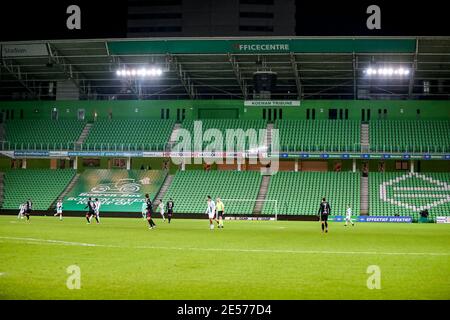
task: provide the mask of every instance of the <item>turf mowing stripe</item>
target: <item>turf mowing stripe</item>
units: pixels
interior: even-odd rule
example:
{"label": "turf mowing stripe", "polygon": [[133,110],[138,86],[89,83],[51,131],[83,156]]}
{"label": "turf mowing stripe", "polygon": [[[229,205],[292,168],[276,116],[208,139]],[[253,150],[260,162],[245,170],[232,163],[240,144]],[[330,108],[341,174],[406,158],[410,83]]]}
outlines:
{"label": "turf mowing stripe", "polygon": [[256,249],[231,249],[209,248],[179,247],[148,246],[127,246],[109,245],[85,243],[43,239],[30,238],[8,237],[0,237],[0,239],[18,241],[23,241],[24,244],[50,244],[72,246],[97,247],[131,249],[145,249],[168,250],[183,250],[202,251],[225,252],[235,252],[258,253],[282,253],[305,254],[337,254],[360,255],[417,255],[440,256],[450,256],[450,253],[414,252],[382,252],[360,251],[322,251],[314,250],[310,251],[296,250],[278,250]]}

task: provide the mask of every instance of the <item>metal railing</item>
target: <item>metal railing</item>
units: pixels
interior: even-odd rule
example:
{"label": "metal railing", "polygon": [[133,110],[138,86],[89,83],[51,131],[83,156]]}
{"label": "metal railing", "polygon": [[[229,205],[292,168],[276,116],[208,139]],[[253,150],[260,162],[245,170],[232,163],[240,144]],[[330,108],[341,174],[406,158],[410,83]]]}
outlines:
{"label": "metal railing", "polygon": [[423,146],[425,145],[409,146],[376,145],[370,144],[366,151],[364,151],[364,147],[360,144],[354,144],[351,146],[347,146],[332,144],[327,144],[321,145],[315,144],[317,145],[280,145],[280,152],[311,153],[325,152],[330,153],[372,153],[403,154],[412,154],[416,153],[421,154],[443,154],[450,153],[450,145],[433,145]]}
{"label": "metal railing", "polygon": [[[156,144],[148,143],[144,144],[130,143],[78,143],[74,142],[60,143],[18,143],[6,141],[0,141],[0,150],[5,151],[84,151],[101,152],[105,151],[118,152],[123,152],[140,151],[144,152],[159,151],[169,151],[171,147],[171,143],[162,143]],[[409,146],[375,145],[371,144],[366,152],[362,147],[361,144],[357,143],[350,146],[337,144],[293,145],[280,145],[279,152],[310,153],[318,153],[322,152],[333,153],[377,153],[400,154],[411,154],[415,153],[422,154],[446,154],[450,153],[450,145]],[[271,152],[270,145],[268,151]]]}
{"label": "metal railing", "polygon": [[78,143],[74,142],[60,143],[14,143],[7,141],[0,141],[0,150],[7,151],[80,151],[93,151],[97,152],[108,151],[120,152],[139,151],[167,151],[170,143],[156,144],[116,143]]}

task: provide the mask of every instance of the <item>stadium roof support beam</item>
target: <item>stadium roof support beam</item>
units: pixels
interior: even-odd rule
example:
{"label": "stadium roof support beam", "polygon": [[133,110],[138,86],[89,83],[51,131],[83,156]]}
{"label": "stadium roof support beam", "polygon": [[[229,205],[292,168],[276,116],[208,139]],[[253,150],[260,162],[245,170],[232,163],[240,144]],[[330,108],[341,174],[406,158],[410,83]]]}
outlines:
{"label": "stadium roof support beam", "polygon": [[29,80],[27,79],[27,75],[25,72],[25,81],[23,78],[23,74],[21,71],[20,66],[13,67],[15,66],[10,62],[11,63],[7,63],[4,59],[2,65],[7,72],[15,78],[15,80],[19,82],[28,92],[32,94],[33,98],[38,97],[38,95],[28,84]]}
{"label": "stadium roof support beam", "polygon": [[413,59],[413,64],[411,70],[411,74],[409,82],[408,91],[408,96],[411,100],[413,93],[415,78],[415,74],[418,66],[418,52],[419,42],[417,38],[416,40],[416,48],[415,53]]}
{"label": "stadium roof support beam", "polygon": [[[57,50],[48,43],[47,44],[48,50],[50,54],[50,61],[58,66],[66,77],[72,82],[74,83],[81,93],[85,93],[85,85],[82,86],[79,77],[80,71],[78,70],[69,63],[67,61],[64,57],[59,54]],[[84,79],[86,77],[83,75]]]}
{"label": "stadium roof support beam", "polygon": [[353,95],[354,99],[357,99],[357,63],[357,58],[354,52],[352,57],[353,79]]}
{"label": "stadium roof support beam", "polygon": [[294,73],[297,91],[298,99],[301,100],[303,95],[301,82],[298,69],[297,64],[294,53],[291,52],[290,55],[290,60],[292,68]]}
{"label": "stadium roof support beam", "polygon": [[237,81],[238,83],[244,98],[246,100],[248,95],[247,91],[247,87],[245,82],[242,78],[241,73],[239,66],[239,64],[236,59],[236,57],[229,53],[228,54],[228,58],[231,65]]}
{"label": "stadium roof support beam", "polygon": [[182,84],[190,99],[195,99],[197,94],[192,80],[183,69],[181,65],[175,57],[169,54],[167,56],[167,60],[166,60],[168,64],[170,69],[174,69],[178,77]]}

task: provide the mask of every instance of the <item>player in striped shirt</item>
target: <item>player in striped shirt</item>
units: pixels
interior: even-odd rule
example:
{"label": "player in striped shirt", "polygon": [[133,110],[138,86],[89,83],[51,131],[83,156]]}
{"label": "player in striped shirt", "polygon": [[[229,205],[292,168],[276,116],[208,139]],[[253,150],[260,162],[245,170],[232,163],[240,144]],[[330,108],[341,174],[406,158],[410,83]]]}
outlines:
{"label": "player in striped shirt", "polygon": [[152,218],[153,210],[152,206],[153,206],[151,199],[149,197],[149,193],[145,194],[146,213],[146,218],[149,224],[149,229],[153,229],[156,228],[156,224],[153,222]]}
{"label": "player in striped shirt", "polygon": [[328,222],[328,217],[331,211],[331,208],[325,197],[324,197],[321,202],[320,207],[318,212],[319,216],[319,221],[321,221],[322,233],[325,231],[325,233],[328,233],[328,225],[327,220]]}
{"label": "player in striped shirt", "polygon": [[168,213],[168,222],[170,225],[171,220],[173,216],[173,214],[174,202],[172,198],[170,198],[168,202],[166,204],[167,209]]}
{"label": "player in striped shirt", "polygon": [[[87,208],[88,209],[88,213],[86,213],[87,224],[90,224],[91,222],[92,216],[95,216],[95,204],[91,197],[89,197],[85,209]],[[96,219],[98,222],[97,218],[96,216]]]}
{"label": "player in striped shirt", "polygon": [[33,207],[33,201],[32,203],[31,199],[28,199],[25,204],[25,215],[27,219],[27,221],[29,221],[31,213],[32,213]]}

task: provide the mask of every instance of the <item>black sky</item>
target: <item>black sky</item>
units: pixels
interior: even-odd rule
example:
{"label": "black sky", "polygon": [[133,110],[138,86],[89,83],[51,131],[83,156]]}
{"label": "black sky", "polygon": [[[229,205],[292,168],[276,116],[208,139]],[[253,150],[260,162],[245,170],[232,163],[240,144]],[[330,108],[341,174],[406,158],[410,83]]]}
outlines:
{"label": "black sky", "polygon": [[[450,35],[450,27],[448,23],[450,19],[450,12],[446,7],[444,1],[429,0],[425,2],[392,0],[388,1],[367,0],[353,1],[344,1],[296,0],[297,9],[296,16],[297,25],[296,30],[298,36],[368,36],[372,35],[401,36],[414,36],[419,35],[442,36]],[[82,38],[111,38],[126,37],[127,15],[127,0],[121,0],[43,0],[32,1],[16,0],[3,2],[0,12],[0,40],[30,40],[53,39]],[[82,9],[82,31],[69,31],[66,27],[66,8],[72,4],[78,4]],[[374,31],[366,29],[366,8],[372,4],[376,4],[380,6],[382,14],[382,29]]]}

